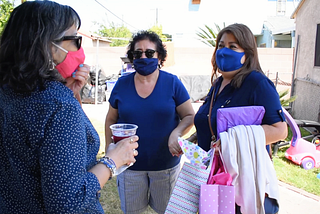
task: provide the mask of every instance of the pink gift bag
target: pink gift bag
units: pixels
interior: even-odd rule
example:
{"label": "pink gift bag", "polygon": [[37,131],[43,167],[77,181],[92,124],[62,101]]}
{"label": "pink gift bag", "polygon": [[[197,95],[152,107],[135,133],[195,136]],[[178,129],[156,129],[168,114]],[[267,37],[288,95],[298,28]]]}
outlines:
{"label": "pink gift bag", "polygon": [[234,187],[232,186],[213,184],[215,185],[203,184],[201,186],[200,193],[199,210],[199,214],[222,214],[220,213],[229,214],[234,214],[235,212],[235,198]]}
{"label": "pink gift bag", "polygon": [[199,209],[199,214],[231,214],[235,214],[235,199],[234,186],[231,185],[232,181],[232,178],[225,168],[223,162],[220,153],[220,155],[214,155],[212,163],[212,167],[210,173],[207,184],[202,184],[200,188]]}

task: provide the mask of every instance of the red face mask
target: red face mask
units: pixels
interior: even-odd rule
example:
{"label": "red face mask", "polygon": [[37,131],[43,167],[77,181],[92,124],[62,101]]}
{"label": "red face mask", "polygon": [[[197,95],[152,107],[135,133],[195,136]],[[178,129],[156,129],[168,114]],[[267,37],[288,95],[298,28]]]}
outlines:
{"label": "red face mask", "polygon": [[85,57],[84,51],[82,47],[77,51],[67,51],[61,47],[55,44],[53,44],[57,47],[66,52],[67,52],[67,55],[63,62],[62,62],[55,67],[62,76],[63,78],[67,78],[72,76],[72,74],[79,66],[79,65],[84,63]]}

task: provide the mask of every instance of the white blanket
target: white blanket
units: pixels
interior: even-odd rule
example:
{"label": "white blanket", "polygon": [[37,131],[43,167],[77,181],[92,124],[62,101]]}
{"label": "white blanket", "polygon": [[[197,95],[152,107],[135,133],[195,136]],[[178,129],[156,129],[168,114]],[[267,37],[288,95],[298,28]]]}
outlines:
{"label": "white blanket", "polygon": [[233,180],[232,184],[235,186],[235,201],[237,205],[241,207],[241,212],[244,214],[264,214],[264,203],[265,193],[267,193],[269,197],[279,201],[279,194],[277,177],[271,160],[266,149],[265,140],[265,134],[261,125],[257,126],[255,125],[247,126],[240,125],[229,129],[227,132],[220,133],[221,143],[221,151],[224,163],[229,174],[232,176]]}

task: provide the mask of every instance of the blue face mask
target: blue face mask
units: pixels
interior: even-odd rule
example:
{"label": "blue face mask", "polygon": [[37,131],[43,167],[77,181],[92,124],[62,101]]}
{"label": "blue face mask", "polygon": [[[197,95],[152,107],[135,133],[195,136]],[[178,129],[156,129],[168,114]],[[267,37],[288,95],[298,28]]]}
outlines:
{"label": "blue face mask", "polygon": [[134,69],[141,75],[146,76],[153,73],[158,67],[158,59],[156,58],[141,58],[139,59],[134,59],[133,63],[134,65]]}
{"label": "blue face mask", "polygon": [[216,61],[217,65],[220,70],[225,72],[232,71],[240,69],[243,65],[241,62],[241,58],[243,57],[245,53],[243,52],[237,52],[225,47],[216,51]]}

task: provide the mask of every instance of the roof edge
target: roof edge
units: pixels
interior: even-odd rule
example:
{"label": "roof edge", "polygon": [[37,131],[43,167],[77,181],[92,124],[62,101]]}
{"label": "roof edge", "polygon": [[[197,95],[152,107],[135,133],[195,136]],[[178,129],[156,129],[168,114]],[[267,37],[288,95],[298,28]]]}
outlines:
{"label": "roof edge", "polygon": [[301,0],[303,1],[300,1],[298,5],[290,17],[291,19],[295,19],[298,12],[302,6],[303,4],[306,0]]}

